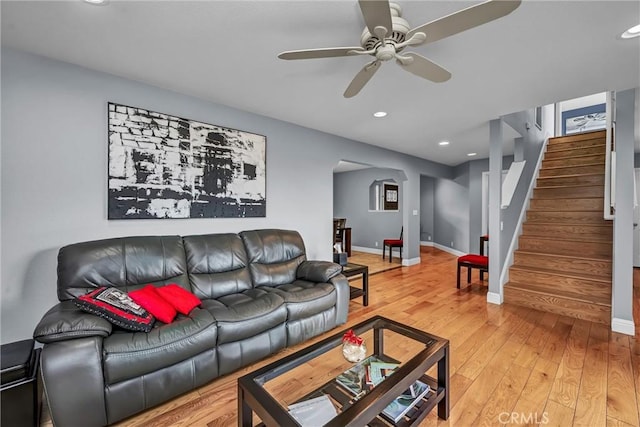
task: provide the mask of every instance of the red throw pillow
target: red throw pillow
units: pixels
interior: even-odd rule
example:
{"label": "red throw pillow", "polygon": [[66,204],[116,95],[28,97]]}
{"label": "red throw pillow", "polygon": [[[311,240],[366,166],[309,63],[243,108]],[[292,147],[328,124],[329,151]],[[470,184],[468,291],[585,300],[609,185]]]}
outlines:
{"label": "red throw pillow", "polygon": [[97,315],[106,319],[112,323],[128,330],[148,332],[152,329],[155,319],[150,313],[138,304],[124,292],[114,287],[100,287],[86,294],[74,299],[74,303],[82,310]]}
{"label": "red throw pillow", "polygon": [[170,284],[156,289],[157,293],[175,308],[181,314],[187,315],[196,307],[201,306],[201,300],[192,293],[176,284]]}
{"label": "red throw pillow", "polygon": [[144,288],[129,292],[129,296],[137,303],[148,311],[159,320],[164,323],[171,323],[177,314],[175,308],[159,295],[156,289],[153,285],[146,285]]}

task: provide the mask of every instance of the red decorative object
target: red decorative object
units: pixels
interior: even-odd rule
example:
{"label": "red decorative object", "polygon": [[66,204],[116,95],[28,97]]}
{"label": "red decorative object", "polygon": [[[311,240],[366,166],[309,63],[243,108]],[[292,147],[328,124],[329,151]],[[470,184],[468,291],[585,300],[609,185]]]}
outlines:
{"label": "red decorative object", "polygon": [[343,345],[342,352],[345,359],[351,362],[359,362],[363,360],[366,356],[366,347],[364,343],[362,338],[356,335],[353,330],[349,330],[343,337]]}
{"label": "red decorative object", "polygon": [[159,320],[164,323],[171,323],[177,314],[176,310],[172,305],[162,298],[153,285],[146,285],[144,288],[129,292],[129,296],[137,303],[148,311]]}
{"label": "red decorative object", "polygon": [[363,339],[355,334],[351,328],[350,330],[346,332],[343,336],[343,342],[349,342],[353,344],[360,345],[363,343]]}
{"label": "red decorative object", "polygon": [[166,301],[174,307],[181,314],[187,315],[196,307],[201,306],[201,300],[192,293],[176,284],[172,283],[155,289],[158,294]]}
{"label": "red decorative object", "polygon": [[138,304],[133,301],[126,293],[114,287],[101,287],[87,293],[75,299],[74,303],[82,310],[102,317],[114,324],[128,330],[148,332],[152,329],[155,319],[150,313]]}

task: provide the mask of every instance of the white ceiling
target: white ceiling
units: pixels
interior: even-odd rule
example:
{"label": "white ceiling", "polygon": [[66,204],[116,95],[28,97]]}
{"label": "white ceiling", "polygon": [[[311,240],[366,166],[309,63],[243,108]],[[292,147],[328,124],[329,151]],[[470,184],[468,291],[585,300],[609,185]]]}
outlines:
{"label": "white ceiling", "polygon": [[[283,50],[358,45],[364,23],[356,0],[326,1],[111,1],[107,6],[93,6],[80,1],[5,1],[1,1],[2,45],[92,68],[296,124],[451,165],[469,160],[465,153],[476,151],[479,158],[488,156],[488,121],[512,112],[607,90],[618,90],[640,86],[640,38],[620,40],[619,33],[640,22],[640,1],[525,1],[508,16],[435,43],[408,50],[418,52],[448,69],[454,75],[448,82],[436,84],[407,73],[392,62],[386,63],[357,97],[346,100],[341,94],[369,57],[350,57],[286,62],[275,57]],[[406,1],[401,1],[404,17],[415,27],[478,2],[452,1]],[[390,113],[385,119],[374,119],[371,114],[381,109]],[[452,141],[448,147],[437,146],[441,139]]]}

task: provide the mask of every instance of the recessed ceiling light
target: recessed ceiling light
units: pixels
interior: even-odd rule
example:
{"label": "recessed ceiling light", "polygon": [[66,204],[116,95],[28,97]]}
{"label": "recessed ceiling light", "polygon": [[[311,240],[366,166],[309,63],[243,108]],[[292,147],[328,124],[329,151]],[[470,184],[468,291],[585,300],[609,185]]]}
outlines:
{"label": "recessed ceiling light", "polygon": [[382,111],[378,111],[373,114],[373,116],[377,118],[381,118],[387,116],[387,112]]}
{"label": "recessed ceiling light", "polygon": [[84,0],[84,2],[94,5],[104,5],[109,1],[107,0]]}
{"label": "recessed ceiling light", "polygon": [[640,36],[640,24],[630,28],[621,35],[622,38],[626,39]]}
{"label": "recessed ceiling light", "polygon": [[467,156],[473,157],[471,156],[475,156],[478,154],[475,152],[470,152],[472,153],[468,153]]}
{"label": "recessed ceiling light", "polygon": [[450,142],[448,141],[443,141],[439,142],[440,147],[441,146],[445,146],[450,144]]}

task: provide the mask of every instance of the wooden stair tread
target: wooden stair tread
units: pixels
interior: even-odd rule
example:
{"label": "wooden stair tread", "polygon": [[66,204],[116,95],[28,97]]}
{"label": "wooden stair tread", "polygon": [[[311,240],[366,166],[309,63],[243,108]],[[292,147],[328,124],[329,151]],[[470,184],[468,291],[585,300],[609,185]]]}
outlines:
{"label": "wooden stair tread", "polygon": [[[545,200],[567,200],[580,199],[584,198],[584,195],[582,195],[576,194],[575,196],[571,197],[563,195],[564,196],[544,195],[538,195],[533,195],[532,199]],[[586,212],[584,211],[576,211],[579,212]]]}
{"label": "wooden stair tread", "polygon": [[594,297],[590,298],[571,292],[567,292],[560,289],[553,292],[546,291],[548,290],[538,288],[535,284],[527,284],[509,281],[505,286],[505,290],[508,285],[511,289],[515,289],[523,291],[530,292],[541,295],[545,295],[581,303],[598,305],[604,307],[611,308],[611,303],[610,299],[598,298]]}
{"label": "wooden stair tread", "polygon": [[[587,210],[567,210],[562,212],[566,212],[581,213],[586,212],[601,212],[604,210],[600,209],[589,209]],[[532,208],[528,210],[530,211],[543,212],[556,212],[558,211],[547,209],[536,209]],[[603,220],[604,222],[604,217]]]}
{"label": "wooden stair tread", "polygon": [[552,138],[551,137],[550,143],[561,144],[565,142],[589,140],[594,139],[602,138],[606,138],[606,130],[596,130],[598,131],[593,131],[576,134],[568,135]]}
{"label": "wooden stair tread", "polygon": [[[580,153],[582,154],[578,154],[570,156],[565,156],[557,158],[548,159],[546,158],[542,160],[559,160],[572,159],[586,157],[592,157],[605,156],[605,153]],[[564,151],[579,151],[582,149],[580,148],[571,148],[573,149],[558,150],[552,152],[556,153]]]}
{"label": "wooden stair tread", "polygon": [[537,273],[560,276],[578,280],[584,280],[596,282],[601,282],[605,284],[611,284],[611,279],[607,278],[594,276],[590,273],[587,275],[582,275],[575,273],[568,273],[561,271],[542,268],[536,267],[513,264],[510,269],[513,269]]}
{"label": "wooden stair tread", "polygon": [[562,178],[575,178],[589,176],[603,176],[605,172],[586,172],[588,173],[575,174],[559,175],[543,177],[539,177],[536,179],[541,180],[548,180]]}
{"label": "wooden stair tread", "polygon": [[585,261],[591,261],[589,260],[598,261],[603,261],[612,262],[610,257],[605,256],[591,255],[586,256],[584,255],[576,255],[552,254],[541,252],[543,253],[529,250],[517,249],[516,252],[523,254],[529,254],[538,256],[542,255],[543,256],[547,256],[556,258],[573,259],[577,259]]}
{"label": "wooden stair tread", "polygon": [[599,244],[606,243],[612,243],[612,241],[594,240],[574,239],[563,237],[558,238],[554,236],[528,236],[524,234],[520,237],[529,238],[534,238],[538,240],[543,240],[551,242],[559,241],[563,242],[584,243],[595,243]]}
{"label": "wooden stair tread", "polygon": [[[535,189],[558,188],[571,188],[592,187],[600,187],[600,185],[595,185],[591,183],[588,183],[584,184],[566,184],[556,185],[536,186]],[[548,178],[550,177],[546,177],[544,178]],[[585,198],[587,197],[583,197],[581,198]],[[556,178],[558,177],[553,177]]]}
{"label": "wooden stair tread", "polygon": [[604,168],[604,164],[602,163],[587,163],[589,164],[571,165],[551,166],[543,166],[542,165],[541,170],[546,169],[554,169],[554,170],[566,168],[584,167],[591,166],[600,166]]}
{"label": "wooden stair tread", "polygon": [[[537,226],[541,225],[550,226],[577,226],[600,227],[608,227],[608,228],[612,227],[611,221],[606,223],[596,224],[586,224],[582,222],[565,222],[561,223],[555,222],[544,222],[540,221],[540,222],[531,223]],[[604,218],[603,221],[607,221]],[[524,223],[527,224],[527,222]]]}
{"label": "wooden stair tread", "polygon": [[600,149],[606,149],[605,144],[605,140],[600,140],[597,139],[581,141],[581,143],[586,141],[590,141],[590,143],[586,143],[579,145],[575,146],[571,146],[565,147],[563,143],[548,145],[547,148],[552,148],[552,150],[548,150],[545,152],[560,153],[566,151],[576,151],[593,148]]}

